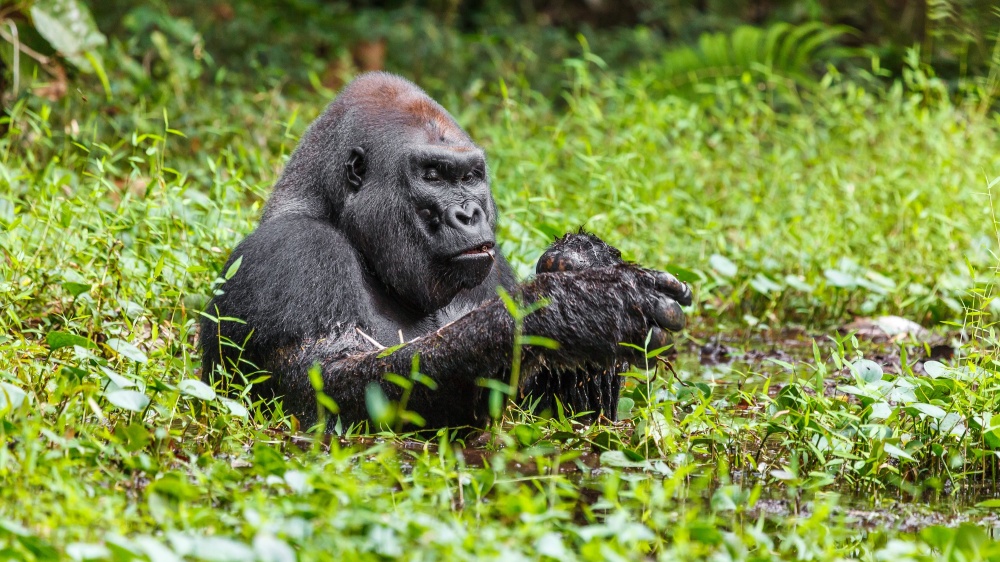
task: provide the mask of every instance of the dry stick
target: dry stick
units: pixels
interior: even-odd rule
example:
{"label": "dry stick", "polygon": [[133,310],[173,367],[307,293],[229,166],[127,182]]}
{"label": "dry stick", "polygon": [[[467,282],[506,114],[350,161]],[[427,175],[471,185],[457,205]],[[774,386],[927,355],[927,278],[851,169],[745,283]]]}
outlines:
{"label": "dry stick", "polygon": [[34,59],[42,65],[48,65],[52,60],[51,58],[42,54],[19,42],[17,35],[16,27],[12,20],[6,19],[8,20],[4,20],[12,29],[14,34],[13,36],[9,34],[0,26],[0,37],[14,45],[21,52]]}
{"label": "dry stick", "polygon": [[377,347],[378,350],[383,350],[387,348],[381,344],[376,340],[372,337],[362,331],[359,326],[355,328],[358,334]]}

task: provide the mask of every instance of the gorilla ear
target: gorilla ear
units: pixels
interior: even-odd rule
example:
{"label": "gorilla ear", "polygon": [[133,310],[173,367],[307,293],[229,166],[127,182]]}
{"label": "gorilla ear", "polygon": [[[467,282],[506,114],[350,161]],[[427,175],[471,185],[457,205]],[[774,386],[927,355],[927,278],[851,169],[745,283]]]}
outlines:
{"label": "gorilla ear", "polygon": [[345,166],[346,167],[348,184],[357,192],[362,186],[366,170],[365,151],[360,147],[353,148]]}

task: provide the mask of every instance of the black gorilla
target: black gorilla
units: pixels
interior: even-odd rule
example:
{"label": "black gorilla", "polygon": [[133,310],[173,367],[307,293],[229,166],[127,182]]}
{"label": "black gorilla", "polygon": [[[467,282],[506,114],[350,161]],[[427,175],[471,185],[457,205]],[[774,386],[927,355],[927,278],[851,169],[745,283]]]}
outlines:
{"label": "black gorilla", "polygon": [[[325,393],[337,401],[344,424],[367,419],[366,387],[377,383],[390,399],[400,399],[401,388],[385,379],[386,372],[409,376],[413,357],[419,354],[419,370],[435,381],[436,391],[417,383],[406,408],[422,415],[428,427],[480,424],[488,417],[488,390],[476,382],[483,377],[506,381],[512,368],[515,323],[496,293],[499,285],[526,304],[546,298],[548,305],[525,318],[524,333],[558,341],[558,349],[528,346],[524,351],[520,393],[545,409],[559,399],[569,410],[615,416],[622,368],[635,355],[619,342],[642,344],[652,330],[651,348],[662,346],[686,322],[679,304],[690,304],[691,292],[671,275],[622,262],[619,252],[592,235],[570,234],[555,243],[540,259],[536,277],[519,285],[495,244],[496,207],[490,191],[485,155],[445,110],[411,82],[386,73],[369,73],[354,80],[307,130],[268,201],[258,228],[233,251],[225,271],[239,258],[240,266],[209,305],[200,327],[204,379],[215,382],[221,373],[269,371],[274,377],[254,387],[261,394],[283,396],[284,408],[308,425],[317,419],[315,393],[307,373],[314,364],[320,365]],[[407,344],[386,355],[381,348],[399,343],[402,337]]]}

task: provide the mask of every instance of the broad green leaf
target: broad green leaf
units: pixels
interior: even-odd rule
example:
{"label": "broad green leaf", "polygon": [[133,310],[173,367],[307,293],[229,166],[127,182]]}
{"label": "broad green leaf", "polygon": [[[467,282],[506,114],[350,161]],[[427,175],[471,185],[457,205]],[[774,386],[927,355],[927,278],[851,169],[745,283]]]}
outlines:
{"label": "broad green leaf", "polygon": [[118,390],[105,394],[105,398],[113,405],[122,409],[135,412],[142,412],[148,405],[150,400],[146,395],[134,390]]}
{"label": "broad green leaf", "polygon": [[228,280],[233,278],[239,269],[241,265],[243,257],[241,254],[240,256],[236,258],[226,271],[225,275],[225,279]]}
{"label": "broad green leaf", "polygon": [[11,384],[4,382],[0,382],[0,411],[11,409],[17,409],[22,405],[26,396],[26,392],[19,388]]}
{"label": "broad green leaf", "polygon": [[77,542],[66,545],[66,553],[71,560],[78,561],[102,559],[108,559],[112,554],[106,545],[98,543],[88,543]]}
{"label": "broad green leaf", "polygon": [[888,418],[892,412],[892,407],[886,402],[876,402],[871,405],[871,410],[870,419],[879,420]]}
{"label": "broad green leaf", "polygon": [[72,296],[75,298],[84,293],[90,291],[91,285],[87,283],[65,282],[61,284],[65,290]]}
{"label": "broad green leaf", "polygon": [[912,408],[934,419],[942,419],[946,414],[945,410],[933,405],[925,403],[916,402],[908,405],[909,408]]}
{"label": "broad green leaf", "polygon": [[216,397],[216,393],[212,387],[197,379],[184,379],[178,384],[178,388],[182,394],[205,401],[213,401]]}
{"label": "broad green leaf", "polygon": [[948,377],[948,368],[941,362],[930,360],[932,361],[926,361],[923,365],[924,370],[927,375],[933,378]]}
{"label": "broad green leaf", "polygon": [[624,397],[620,397],[618,402],[617,409],[618,419],[623,420],[628,419],[632,417],[632,410],[635,406],[635,402],[632,398]]}
{"label": "broad green leaf", "polygon": [[852,370],[856,372],[860,379],[868,383],[873,383],[882,379],[883,373],[882,367],[873,361],[865,359],[862,359],[851,364]]}
{"label": "broad green leaf", "polygon": [[648,468],[651,466],[648,460],[643,460],[639,461],[629,459],[625,452],[617,450],[601,452],[600,459],[601,466],[605,466],[619,468]]}
{"label": "broad green leaf", "polygon": [[709,259],[709,266],[721,276],[726,278],[730,278],[736,275],[738,271],[737,265],[727,258],[719,254],[713,254]]}
{"label": "broad green leaf", "polygon": [[255,537],[253,541],[253,548],[259,562],[296,562],[298,558],[294,550],[286,542],[267,532],[259,532]]}
{"label": "broad green leaf", "polygon": [[111,338],[105,344],[119,355],[139,363],[146,363],[148,360],[146,355],[136,347],[127,341],[116,338]]}
{"label": "broad green leaf", "polygon": [[894,458],[900,459],[904,459],[912,461],[914,460],[912,456],[908,453],[900,448],[892,444],[886,443],[884,447],[885,452]]}
{"label": "broad green leaf", "polygon": [[54,49],[63,55],[79,70],[86,72],[92,71],[93,67],[86,57],[86,53],[106,44],[107,39],[99,30],[87,6],[80,0],[35,0],[30,9],[31,18],[36,30]]}
{"label": "broad green leaf", "polygon": [[850,289],[857,287],[858,283],[856,277],[849,273],[834,269],[828,269],[824,271],[824,275],[831,286]]}
{"label": "broad green leaf", "polygon": [[239,402],[231,399],[220,399],[221,403],[226,406],[226,407],[232,415],[242,418],[247,418],[249,414],[247,409]]}
{"label": "broad green leaf", "polygon": [[379,424],[386,424],[392,421],[395,414],[395,409],[377,383],[371,382],[366,388],[365,400],[368,412],[372,420]]}
{"label": "broad green leaf", "polygon": [[780,292],[783,288],[783,287],[768,277],[760,273],[759,273],[750,280],[750,286],[756,291],[762,294],[767,294]]}
{"label": "broad green leaf", "polygon": [[53,331],[46,334],[46,342],[49,347],[53,351],[64,347],[77,346],[88,348],[96,348],[97,346],[94,342],[82,336],[65,332]]}

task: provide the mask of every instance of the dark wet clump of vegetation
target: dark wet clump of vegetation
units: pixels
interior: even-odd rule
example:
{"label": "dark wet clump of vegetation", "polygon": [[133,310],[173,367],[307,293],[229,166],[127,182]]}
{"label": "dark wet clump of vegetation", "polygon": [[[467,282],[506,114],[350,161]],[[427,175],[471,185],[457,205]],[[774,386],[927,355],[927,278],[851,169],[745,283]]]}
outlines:
{"label": "dark wet clump of vegetation", "polygon": [[[775,2],[768,11],[748,2],[673,2],[664,12],[632,1],[612,19],[589,3],[523,2],[515,9],[487,1],[410,4],[198,2],[142,3],[39,0],[6,6],[0,23],[3,108],[0,142],[0,560],[580,559],[585,560],[971,560],[998,559],[1000,421],[996,284],[1000,241],[994,193],[1000,171],[998,14],[979,2]],[[616,423],[582,423],[565,415],[535,416],[514,408],[485,430],[452,429],[428,437],[353,426],[326,437],[306,433],[276,404],[222,395],[199,381],[196,324],[229,251],[253,228],[269,190],[302,132],[347,79],[367,68],[387,68],[417,81],[439,100],[487,151],[501,218],[498,239],[523,278],[553,236],[584,226],[619,247],[629,259],[673,272],[695,287],[688,328],[665,361],[652,358],[628,372]]]}

